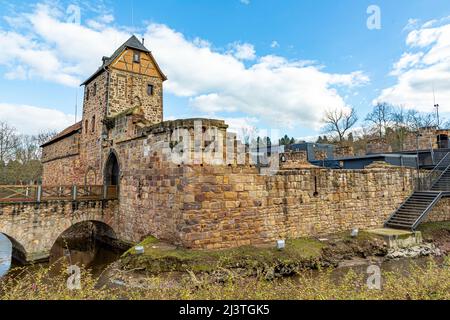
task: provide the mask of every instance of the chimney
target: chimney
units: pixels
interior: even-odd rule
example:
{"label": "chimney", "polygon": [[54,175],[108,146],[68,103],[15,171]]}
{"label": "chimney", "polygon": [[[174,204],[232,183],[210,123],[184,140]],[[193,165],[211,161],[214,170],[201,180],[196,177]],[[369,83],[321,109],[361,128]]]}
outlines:
{"label": "chimney", "polygon": [[144,45],[145,40],[146,39],[142,38],[142,45]]}

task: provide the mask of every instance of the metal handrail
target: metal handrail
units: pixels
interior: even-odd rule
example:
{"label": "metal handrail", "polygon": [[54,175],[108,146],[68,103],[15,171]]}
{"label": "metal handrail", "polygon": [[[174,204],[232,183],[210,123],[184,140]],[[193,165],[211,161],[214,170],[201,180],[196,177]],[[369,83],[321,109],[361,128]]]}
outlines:
{"label": "metal handrail", "polygon": [[443,192],[439,192],[434,199],[422,213],[416,220],[412,227],[412,230],[415,230],[421,222],[428,214],[430,211],[437,203],[442,197],[443,196]]}
{"label": "metal handrail", "polygon": [[[438,163],[433,169],[425,178],[427,178],[431,176],[437,169],[442,163],[443,162],[447,159],[446,158],[450,156],[450,152],[447,152],[445,155]],[[448,165],[444,168],[446,168],[450,165]]]}
{"label": "metal handrail", "polygon": [[[433,170],[424,177],[423,178],[419,177],[418,176],[417,181],[418,182],[416,185],[415,190],[419,191],[422,190],[430,190],[434,184],[438,181],[450,166],[450,163],[448,163],[444,166],[441,165],[450,159],[450,152],[447,152],[445,155],[438,163],[433,169]],[[440,174],[436,176],[437,173]]]}

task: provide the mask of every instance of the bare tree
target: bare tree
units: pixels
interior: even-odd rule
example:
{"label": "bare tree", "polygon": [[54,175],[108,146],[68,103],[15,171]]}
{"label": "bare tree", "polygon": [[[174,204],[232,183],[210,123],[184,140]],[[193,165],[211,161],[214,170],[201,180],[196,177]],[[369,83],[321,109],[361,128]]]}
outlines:
{"label": "bare tree", "polygon": [[336,134],[338,138],[340,143],[341,143],[345,140],[345,136],[348,131],[354,126],[358,119],[356,112],[354,108],[347,110],[341,108],[339,109],[335,109],[326,111],[325,115],[322,121],[324,124],[324,130],[329,133]]}
{"label": "bare tree", "polygon": [[391,117],[393,109],[392,106],[386,103],[379,103],[375,105],[371,113],[366,116],[365,120],[373,125],[376,129],[378,136],[382,138],[390,124]]}
{"label": "bare tree", "polygon": [[5,122],[0,122],[0,163],[5,163],[14,157],[17,147],[19,143],[19,138],[16,132],[15,128],[11,127]]}
{"label": "bare tree", "polygon": [[421,128],[427,127],[431,127],[436,126],[435,119],[435,115],[431,113],[421,113],[414,109],[412,109],[407,112],[407,120],[408,126],[410,129],[415,131]]}

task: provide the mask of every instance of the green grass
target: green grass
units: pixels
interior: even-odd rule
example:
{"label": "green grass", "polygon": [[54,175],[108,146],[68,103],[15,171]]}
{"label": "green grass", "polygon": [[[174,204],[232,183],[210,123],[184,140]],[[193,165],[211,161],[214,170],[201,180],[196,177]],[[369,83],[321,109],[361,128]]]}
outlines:
{"label": "green grass", "polygon": [[438,230],[450,230],[450,221],[445,221],[441,222],[430,222],[424,223],[419,226],[418,230],[423,232],[424,233],[428,233],[428,234]]}
{"label": "green grass", "polygon": [[279,250],[274,247],[261,247],[245,246],[236,248],[221,250],[196,250],[180,248],[175,248],[166,246],[153,237],[149,237],[138,244],[144,247],[144,254],[140,255],[135,254],[134,247],[127,251],[123,256],[121,260],[125,269],[139,269],[156,274],[162,272],[180,271],[209,272],[222,268],[243,268],[255,270],[263,270],[281,265],[292,264],[300,265],[314,260],[319,258],[321,254],[321,250],[324,246],[321,242],[311,239],[303,239],[287,240],[285,250]]}
{"label": "green grass", "polygon": [[323,270],[313,274],[306,272],[299,273],[297,277],[280,279],[273,281],[266,281],[261,278],[232,277],[221,283],[205,281],[201,279],[194,280],[187,278],[181,279],[176,286],[167,285],[166,280],[162,277],[146,277],[139,282],[140,287],[122,287],[114,288],[97,286],[97,280],[86,270],[82,268],[81,281],[81,290],[68,290],[67,285],[67,276],[65,269],[58,275],[52,275],[49,268],[42,268],[33,273],[25,272],[19,277],[7,277],[0,282],[0,300],[104,300],[124,299],[157,300],[277,300],[338,300],[342,299],[383,300],[450,300],[450,261],[447,256],[444,266],[437,265],[431,258],[427,266],[418,266],[413,263],[409,266],[408,272],[382,272],[382,290],[369,290],[366,285],[367,275],[363,273],[358,274],[351,270],[338,279],[334,279],[329,270]]}

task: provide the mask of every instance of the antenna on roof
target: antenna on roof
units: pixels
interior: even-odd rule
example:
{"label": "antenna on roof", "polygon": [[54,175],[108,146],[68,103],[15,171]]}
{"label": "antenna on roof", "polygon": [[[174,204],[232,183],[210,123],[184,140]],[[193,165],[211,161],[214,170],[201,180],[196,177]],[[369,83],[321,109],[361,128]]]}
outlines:
{"label": "antenna on roof", "polygon": [[76,90],[76,94],[75,109],[75,124],[77,121],[77,115],[78,105],[77,107],[78,99],[78,87]]}
{"label": "antenna on roof", "polygon": [[439,129],[440,124],[439,113],[439,104],[436,103],[435,91],[434,84],[433,82],[433,100],[434,108],[436,108],[437,125],[437,129]]}

